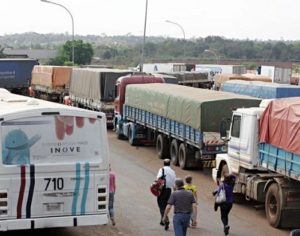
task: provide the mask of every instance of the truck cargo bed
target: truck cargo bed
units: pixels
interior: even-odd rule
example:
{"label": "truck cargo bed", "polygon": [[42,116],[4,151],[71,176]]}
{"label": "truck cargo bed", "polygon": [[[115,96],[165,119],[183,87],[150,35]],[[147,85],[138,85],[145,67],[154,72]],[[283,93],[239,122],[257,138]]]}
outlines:
{"label": "truck cargo bed", "polygon": [[153,84],[141,84],[129,85],[126,90],[125,104],[130,106],[149,111],[151,113],[156,114],[169,119],[174,120],[198,130],[202,132],[219,132],[220,123],[223,119],[230,118],[232,110],[233,110],[239,107],[248,107],[259,106],[261,99],[225,92],[221,92],[205,89],[194,88],[170,84]]}
{"label": "truck cargo bed", "polygon": [[296,180],[300,180],[300,156],[298,155],[284,150],[267,143],[262,143],[259,147],[259,157],[260,165],[263,167]]}

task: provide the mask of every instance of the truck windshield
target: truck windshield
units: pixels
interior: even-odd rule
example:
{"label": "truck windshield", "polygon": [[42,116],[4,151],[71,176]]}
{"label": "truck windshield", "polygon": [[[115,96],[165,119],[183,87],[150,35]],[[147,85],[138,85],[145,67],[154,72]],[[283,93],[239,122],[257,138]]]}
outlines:
{"label": "truck windshield", "polygon": [[232,125],[231,136],[234,137],[239,138],[240,136],[240,130],[241,116],[235,115],[234,114],[232,121]]}
{"label": "truck windshield", "polygon": [[81,117],[67,116],[57,116],[37,116],[28,118],[24,118],[7,121],[2,122],[1,128],[2,148],[2,163],[5,165],[18,165],[41,164],[47,164],[51,163],[60,164],[66,164],[78,162],[102,162],[101,156],[101,139],[100,124],[98,120]]}

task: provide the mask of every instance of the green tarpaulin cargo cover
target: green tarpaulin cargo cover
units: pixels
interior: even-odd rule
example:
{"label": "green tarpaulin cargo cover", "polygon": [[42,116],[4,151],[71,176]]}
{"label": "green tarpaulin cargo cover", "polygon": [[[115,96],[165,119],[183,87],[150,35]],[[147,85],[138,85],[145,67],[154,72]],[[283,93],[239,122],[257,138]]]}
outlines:
{"label": "green tarpaulin cargo cover", "polygon": [[135,84],[131,85],[128,85],[126,89],[125,104],[137,108],[168,118],[200,130],[203,132],[218,132],[220,128],[220,123],[223,118],[231,118],[232,111],[238,108],[247,107],[258,107],[261,101],[261,99],[225,92],[203,89],[171,84]]}

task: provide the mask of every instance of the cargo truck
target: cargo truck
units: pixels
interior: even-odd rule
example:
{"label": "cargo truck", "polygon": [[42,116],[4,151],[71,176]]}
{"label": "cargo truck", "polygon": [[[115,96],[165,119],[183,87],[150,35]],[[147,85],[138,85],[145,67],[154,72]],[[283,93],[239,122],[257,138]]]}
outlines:
{"label": "cargo truck", "polygon": [[220,90],[220,89],[223,84],[224,83],[229,80],[235,80],[252,81],[258,81],[267,82],[271,83],[272,82],[271,78],[270,78],[266,76],[251,74],[245,74],[241,75],[237,74],[218,74],[215,76],[214,83],[214,89],[216,90]]}
{"label": "cargo truck", "polygon": [[221,73],[226,74],[226,73],[235,74],[242,74],[246,73],[246,67],[242,65],[229,65],[211,64],[196,64],[195,66],[195,70],[198,71],[200,71],[204,69],[210,69],[210,70],[213,74],[213,75]]}
{"label": "cargo truck", "polygon": [[64,96],[68,95],[69,88],[69,84],[72,72],[72,67],[56,66],[45,66],[35,65],[32,71],[32,77],[30,89],[30,95],[38,98],[50,101],[56,102],[63,103]]}
{"label": "cargo truck", "polygon": [[261,75],[267,76],[271,78],[272,82],[280,83],[285,84],[290,84],[292,73],[292,68],[283,68],[275,66],[267,66],[263,65],[258,67],[258,73]]}
{"label": "cargo truck", "polygon": [[144,65],[143,63],[142,71],[145,73],[149,73],[153,74],[158,73],[171,73],[175,72],[194,71],[195,69],[195,64],[181,63],[145,63]]}
{"label": "cargo truck", "polygon": [[244,107],[255,106],[259,105],[260,99],[228,93],[164,83],[151,83],[147,84],[130,84],[126,86],[126,90],[119,90],[119,97],[125,97],[125,100],[119,100],[116,106],[124,108],[116,116],[115,124],[118,137],[127,137],[131,145],[148,144],[152,143],[156,145],[157,154],[159,158],[170,158],[173,164],[178,165],[183,169],[194,167],[202,168],[205,166],[213,166],[216,153],[227,153],[226,143],[220,139],[219,128],[222,119],[230,118],[232,109],[240,106]]}
{"label": "cargo truck", "polygon": [[13,93],[23,95],[28,95],[28,90],[31,80],[31,73],[34,66],[39,64],[37,60],[33,59],[21,58],[1,58],[0,61],[0,88],[4,88],[12,92]]}
{"label": "cargo truck", "polygon": [[[274,227],[300,227],[300,222],[299,218],[300,214],[300,145],[299,146],[300,134],[299,130],[300,120],[299,115],[300,97],[292,97],[273,100],[263,100],[260,107],[246,108],[240,108],[234,111],[232,116],[228,139],[228,153],[218,154],[216,158],[216,168],[213,169],[212,174],[213,178],[217,182],[227,173],[231,173],[237,177],[234,193],[236,194],[236,199],[254,200],[264,204],[266,216],[270,225]],[[222,136],[225,136],[225,129]]]}
{"label": "cargo truck", "polygon": [[[174,77],[177,79],[177,84],[191,87],[200,88],[205,88],[210,89],[213,85],[213,80],[210,79],[208,72],[197,72],[193,71],[189,72],[185,71],[186,72],[178,72],[162,73],[162,74]],[[166,79],[165,79],[168,84],[169,81],[167,77]],[[174,81],[169,82],[171,83]]]}
{"label": "cargo truck", "polygon": [[291,97],[300,96],[300,87],[295,85],[284,84],[272,83],[257,81],[230,80],[227,80],[221,87],[221,91],[229,92],[256,97],[264,99],[273,99],[278,98]]}
{"label": "cargo truck", "polygon": [[110,69],[104,68],[73,68],[72,75],[70,83],[69,96],[71,105],[82,108],[92,110],[104,112],[106,114],[108,127],[113,125],[114,109],[115,89],[115,85],[118,78],[125,75],[132,74],[133,72],[129,70]]}

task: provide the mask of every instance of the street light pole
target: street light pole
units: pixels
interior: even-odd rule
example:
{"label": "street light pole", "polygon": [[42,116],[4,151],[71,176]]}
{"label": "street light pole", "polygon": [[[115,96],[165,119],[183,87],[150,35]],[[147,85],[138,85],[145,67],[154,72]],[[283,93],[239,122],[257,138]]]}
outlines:
{"label": "street light pole", "polygon": [[168,23],[170,23],[175,25],[179,27],[181,30],[183,34],[184,43],[183,46],[183,53],[184,55],[183,56],[185,60],[185,43],[186,39],[185,36],[185,32],[182,26],[179,24],[175,22],[168,20],[165,21]]}
{"label": "street light pole", "polygon": [[53,4],[59,6],[63,8],[67,11],[71,18],[72,24],[72,63],[74,66],[74,20],[72,15],[68,8],[67,8],[63,5],[58,3],[46,0],[41,0],[41,2],[43,2]]}
{"label": "street light pole", "polygon": [[146,34],[147,18],[148,4],[148,0],[146,0],[145,14],[144,27],[143,41],[142,48],[141,62],[140,65],[140,72],[143,72],[144,56],[145,44]]}
{"label": "street light pole", "polygon": [[208,52],[213,53],[216,58],[217,58],[217,64],[219,64],[220,60],[220,56],[214,51],[216,50],[209,49],[205,49],[204,52]]}

